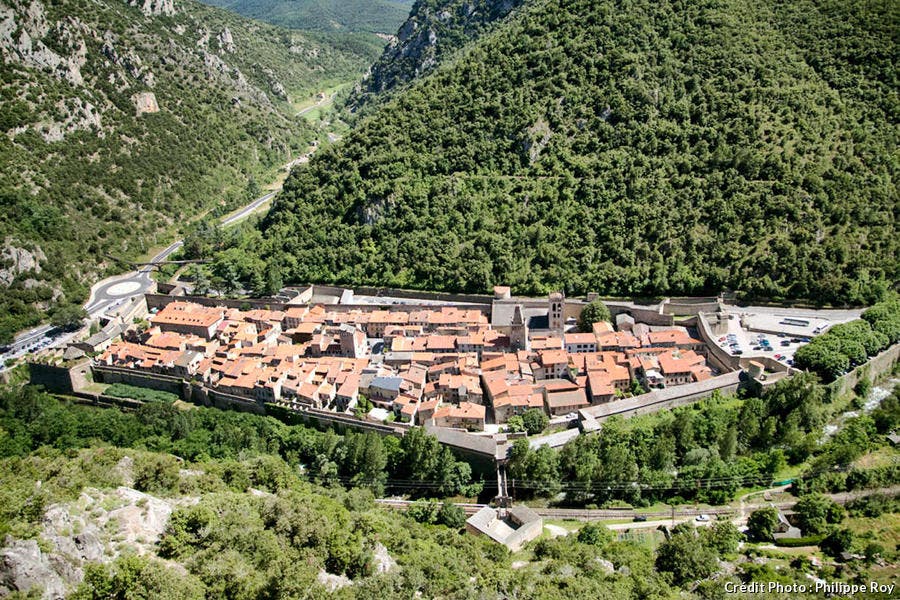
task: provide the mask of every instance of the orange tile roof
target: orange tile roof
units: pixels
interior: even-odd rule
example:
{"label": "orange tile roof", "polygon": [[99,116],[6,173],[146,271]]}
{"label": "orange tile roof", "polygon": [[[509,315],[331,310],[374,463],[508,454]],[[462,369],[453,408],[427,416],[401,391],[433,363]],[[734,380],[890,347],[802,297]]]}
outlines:
{"label": "orange tile roof", "polygon": [[563,350],[544,350],[539,353],[541,364],[545,365],[568,364],[569,361],[567,352]]}

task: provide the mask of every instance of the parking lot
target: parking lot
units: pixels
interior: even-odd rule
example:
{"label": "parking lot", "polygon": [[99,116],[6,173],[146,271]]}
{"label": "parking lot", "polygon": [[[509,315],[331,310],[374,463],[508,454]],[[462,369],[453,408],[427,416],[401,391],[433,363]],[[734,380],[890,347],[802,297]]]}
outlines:
{"label": "parking lot", "polygon": [[849,321],[859,316],[850,311],[819,311],[809,314],[782,314],[783,309],[771,309],[765,312],[742,312],[733,319],[729,320],[727,334],[717,336],[715,339],[719,346],[731,354],[749,358],[766,356],[792,366],[794,353],[801,346],[817,335],[823,333],[837,323]]}
{"label": "parking lot", "polygon": [[767,356],[788,365],[792,364],[794,352],[810,338],[791,337],[783,334],[779,335],[764,334],[747,331],[741,327],[738,320],[730,320],[729,325],[729,330],[727,334],[716,338],[718,345],[731,354],[750,358],[754,357]]}

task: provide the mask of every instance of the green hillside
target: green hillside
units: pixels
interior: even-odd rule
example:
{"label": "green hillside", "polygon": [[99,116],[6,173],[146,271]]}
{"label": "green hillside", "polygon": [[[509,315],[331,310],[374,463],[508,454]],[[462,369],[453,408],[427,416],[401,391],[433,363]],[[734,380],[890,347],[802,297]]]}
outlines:
{"label": "green hillside", "polygon": [[[770,534],[778,519],[767,507],[751,512],[749,535],[745,538],[727,516],[698,528],[689,517],[665,534],[657,529],[671,522],[633,523],[631,531],[611,531],[603,524],[545,519],[543,534],[516,553],[464,530],[464,510],[439,499],[462,490],[436,486],[436,477],[455,485],[468,479],[469,469],[418,427],[399,438],[286,425],[269,417],[152,401],[130,412],[63,403],[31,388],[0,391],[0,589],[8,598],[37,598],[42,587],[53,596],[79,599],[138,598],[280,599],[321,598],[494,598],[718,599],[727,584],[773,581],[804,584],[810,574],[833,583],[894,582],[897,562],[898,499],[878,494],[847,503],[846,511],[820,492],[854,490],[860,494],[896,479],[896,464],[839,474],[829,467],[821,478],[800,481],[804,494],[794,508],[794,518],[820,542],[821,550],[773,548]],[[732,412],[706,403],[701,413],[688,408],[630,427],[613,419],[600,435],[579,438],[559,452],[559,462],[576,458],[583,483],[568,485],[569,492],[596,488],[635,461],[634,453],[670,472],[676,452],[691,463],[683,469],[700,482],[700,471],[738,448],[734,426],[718,444]],[[871,457],[897,458],[878,431],[897,424],[899,402],[896,393],[874,414],[853,419],[826,446],[804,444],[834,453],[829,460],[875,449]],[[523,468],[526,481],[555,485],[557,453],[546,446],[533,452],[524,438],[513,447],[512,474]],[[390,511],[373,498],[403,492],[397,483],[436,500],[419,499],[404,512]],[[784,451],[772,450],[734,461],[737,468],[765,470],[785,461]],[[754,598],[818,598],[822,593],[807,587],[808,594],[759,593]],[[865,557],[833,567],[834,558],[845,549]],[[795,410],[815,419],[819,414],[804,401]],[[652,476],[650,487],[665,487],[668,476]],[[612,493],[641,493],[631,486]],[[516,506],[525,491],[516,485]],[[760,436],[776,428],[762,426]]]}
{"label": "green hillside", "polygon": [[[166,241],[159,234],[209,209],[226,210],[246,200],[250,179],[260,179],[304,150],[317,133],[295,115],[290,101],[302,100],[333,84],[355,80],[375,57],[372,50],[283,30],[187,0],[142,2],[143,10],[119,0],[66,0],[46,4],[16,0],[0,8],[6,26],[0,34],[2,111],[0,115],[0,306],[0,342],[39,319],[42,311],[86,298],[86,286],[107,268],[117,267],[107,255],[134,258]],[[159,111],[138,114],[138,104]]]}
{"label": "green hillside", "polygon": [[394,34],[399,26],[408,16],[413,0],[202,0],[209,4],[232,10],[240,14],[281,26],[296,29],[329,32],[357,32]]}
{"label": "green hillside", "polygon": [[898,158],[897,11],[890,1],[696,2],[532,0],[407,89],[368,114],[341,144],[317,156],[308,169],[294,173],[265,223],[262,255],[284,272],[286,279],[474,291],[509,282],[517,293],[542,293],[555,288],[612,295],[715,292],[727,287],[763,299],[803,298],[824,302],[868,303],[898,278],[897,190],[894,181]]}

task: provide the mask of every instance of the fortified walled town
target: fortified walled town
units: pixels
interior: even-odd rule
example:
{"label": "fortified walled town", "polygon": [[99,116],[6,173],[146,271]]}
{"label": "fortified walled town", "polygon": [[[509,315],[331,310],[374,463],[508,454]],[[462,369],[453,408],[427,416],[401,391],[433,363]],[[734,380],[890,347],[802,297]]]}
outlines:
{"label": "fortified walled town", "polygon": [[[571,299],[556,291],[545,298],[516,298],[499,285],[492,296],[442,298],[437,295],[357,296],[350,289],[310,287],[278,301],[249,303],[170,294],[150,294],[134,298],[135,309],[90,338],[71,345],[66,356],[89,366],[94,382],[128,384],[174,391],[189,400],[259,412],[292,411],[312,417],[362,426],[427,427],[448,443],[447,431],[456,431],[455,445],[469,433],[488,438],[509,431],[509,420],[532,409],[544,412],[552,424],[579,424],[582,431],[597,429],[598,422],[614,414],[631,415],[685,403],[753,381],[765,385],[791,372],[784,355],[766,356],[772,346],[757,346],[759,357],[741,357],[730,331],[747,326],[742,317],[739,323],[719,299],[687,299],[651,305],[605,302],[612,319],[591,323],[580,314],[594,297]],[[810,322],[786,318],[777,327],[799,329]],[[54,384],[39,363],[34,370],[37,383]],[[559,445],[580,431],[576,429],[558,440]]]}

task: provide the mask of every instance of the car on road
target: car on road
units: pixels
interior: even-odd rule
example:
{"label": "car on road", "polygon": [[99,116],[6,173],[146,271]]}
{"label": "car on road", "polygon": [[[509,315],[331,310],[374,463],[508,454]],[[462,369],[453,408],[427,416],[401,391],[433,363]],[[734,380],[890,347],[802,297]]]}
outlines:
{"label": "car on road", "polygon": [[706,522],[710,521],[710,517],[707,515],[703,514],[696,516],[695,520],[699,522]]}
{"label": "car on road", "polygon": [[647,521],[647,517],[643,515],[637,515],[633,518],[633,522],[645,522]]}

